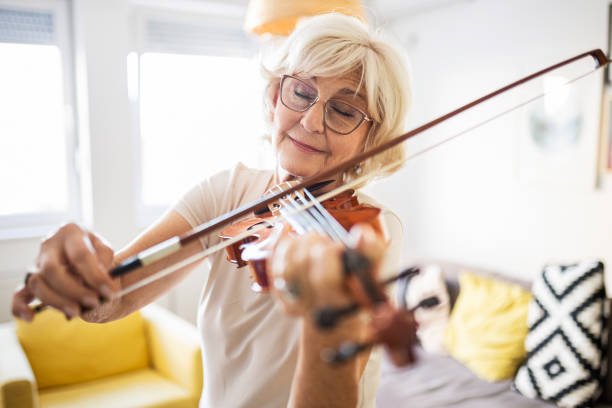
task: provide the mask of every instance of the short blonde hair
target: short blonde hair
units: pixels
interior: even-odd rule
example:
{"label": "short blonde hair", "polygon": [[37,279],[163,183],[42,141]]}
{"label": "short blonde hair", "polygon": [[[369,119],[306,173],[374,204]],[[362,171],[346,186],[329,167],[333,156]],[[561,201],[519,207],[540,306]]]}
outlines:
{"label": "short blonde hair", "polygon": [[[269,118],[273,109],[272,100],[283,74],[301,74],[318,77],[333,77],[342,76],[356,72],[361,74],[359,88],[365,89],[369,115],[375,123],[366,137],[364,150],[380,145],[405,131],[406,118],[410,103],[410,88],[409,75],[403,58],[397,50],[384,40],[379,32],[372,32],[356,18],[336,13],[330,13],[307,18],[300,20],[293,32],[275,52],[262,60],[262,70],[264,77],[268,82],[265,100],[266,117]],[[400,144],[360,164],[360,169],[348,169],[344,176],[349,179],[368,173],[384,165],[405,159],[404,144]],[[390,174],[399,167],[384,172]]]}

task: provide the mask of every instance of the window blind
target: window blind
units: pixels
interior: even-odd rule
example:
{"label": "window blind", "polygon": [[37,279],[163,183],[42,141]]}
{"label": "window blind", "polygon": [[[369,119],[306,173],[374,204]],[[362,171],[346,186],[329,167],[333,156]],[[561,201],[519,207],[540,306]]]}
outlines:
{"label": "window blind", "polygon": [[238,57],[243,56],[250,56],[255,48],[253,42],[242,29],[241,22],[231,19],[215,19],[209,18],[198,21],[180,22],[152,18],[146,20],[144,30],[144,47],[143,51],[156,52]]}
{"label": "window blind", "polygon": [[54,17],[52,12],[23,10],[4,8],[0,8],[0,42],[35,44],[52,44],[55,42]]}

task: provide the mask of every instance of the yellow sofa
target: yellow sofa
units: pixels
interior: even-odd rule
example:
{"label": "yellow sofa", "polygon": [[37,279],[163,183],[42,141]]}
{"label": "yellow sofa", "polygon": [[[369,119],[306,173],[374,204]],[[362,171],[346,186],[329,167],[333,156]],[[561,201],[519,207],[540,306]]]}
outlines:
{"label": "yellow sofa", "polygon": [[91,324],[75,320],[68,322],[56,311],[46,311],[31,324],[21,322],[0,324],[0,407],[20,408],[39,407],[45,408],[74,407],[84,408],[103,407],[171,407],[176,408],[197,407],[202,388],[202,365],[199,338],[196,328],[159,306],[151,305],[141,311],[119,321],[101,325]]}

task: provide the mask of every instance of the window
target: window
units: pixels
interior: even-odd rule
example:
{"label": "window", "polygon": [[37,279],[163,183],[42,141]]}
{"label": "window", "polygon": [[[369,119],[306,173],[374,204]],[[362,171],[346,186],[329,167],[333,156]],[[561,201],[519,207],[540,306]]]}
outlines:
{"label": "window", "polygon": [[140,147],[139,173],[141,178],[136,184],[140,186],[139,201],[145,216],[142,222],[148,222],[189,188],[206,177],[231,166],[238,161],[250,166],[262,166],[265,162],[266,153],[264,141],[263,94],[264,88],[253,46],[242,30],[242,18],[203,17],[198,19],[171,20],[164,18],[144,16],[137,25],[141,31],[139,49],[128,58],[130,95],[134,98],[139,127],[137,139]]}
{"label": "window", "polygon": [[74,141],[72,118],[71,90],[68,72],[68,60],[66,6],[62,1],[10,2],[0,0],[0,106],[0,185],[2,189],[2,199],[0,203],[0,239],[41,234],[47,227],[78,214],[78,195],[76,191],[76,174],[73,163]]}

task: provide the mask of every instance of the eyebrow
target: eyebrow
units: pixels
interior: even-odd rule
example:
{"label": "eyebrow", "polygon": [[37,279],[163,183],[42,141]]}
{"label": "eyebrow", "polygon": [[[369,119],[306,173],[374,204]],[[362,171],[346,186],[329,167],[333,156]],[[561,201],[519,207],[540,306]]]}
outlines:
{"label": "eyebrow", "polygon": [[349,88],[343,88],[336,92],[337,94],[346,95],[352,95],[356,96],[360,98],[364,101],[366,101],[366,99],[364,95],[360,93],[358,93],[354,90]]}
{"label": "eyebrow", "polygon": [[[345,95],[351,95],[356,96],[360,98],[365,102],[367,102],[366,96],[361,93],[357,93],[354,89],[347,88],[345,87],[336,92],[336,94]],[[307,78],[311,80],[316,84],[317,84],[317,78],[315,77],[310,77],[312,78]]]}

